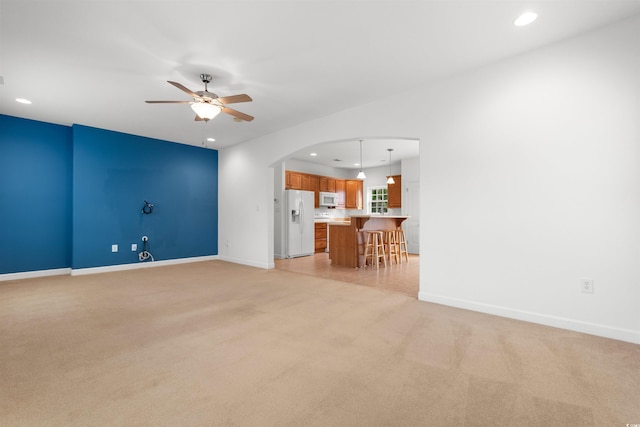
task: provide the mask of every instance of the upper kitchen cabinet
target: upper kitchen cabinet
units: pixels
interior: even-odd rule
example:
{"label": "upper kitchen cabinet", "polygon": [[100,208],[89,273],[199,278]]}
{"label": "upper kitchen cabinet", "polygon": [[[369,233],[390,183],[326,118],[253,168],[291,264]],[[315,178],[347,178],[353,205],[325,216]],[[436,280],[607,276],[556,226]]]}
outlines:
{"label": "upper kitchen cabinet", "polygon": [[312,191],[319,192],[319,177],[317,176],[299,172],[290,171],[286,170],[285,173],[285,188],[290,189]]}
{"label": "upper kitchen cabinet", "polygon": [[285,171],[285,189],[293,189],[302,190],[302,174],[295,172]]}
{"label": "upper kitchen cabinet", "polygon": [[350,209],[363,209],[363,182],[360,180],[345,180],[346,193],[345,204],[345,208]]}
{"label": "upper kitchen cabinet", "polygon": [[346,181],[342,179],[336,179],[335,182],[335,191],[337,195],[337,208],[345,208],[346,206]]}
{"label": "upper kitchen cabinet", "polygon": [[336,208],[351,209],[363,209],[363,182],[360,180],[347,180],[330,177],[327,177],[286,170],[285,173],[285,189],[291,189],[313,191],[315,196],[315,207],[319,208],[319,193],[324,191],[337,193],[338,202]]}
{"label": "upper kitchen cabinet", "polygon": [[401,208],[402,196],[402,192],[401,175],[394,175],[393,178],[395,182],[394,184],[388,184],[388,208]]}
{"label": "upper kitchen cabinet", "polygon": [[301,183],[302,181],[301,189],[304,190],[309,190],[311,187],[311,179],[310,175],[306,174],[301,174]]}
{"label": "upper kitchen cabinet", "polygon": [[309,187],[303,189],[307,190],[315,192],[314,193],[314,205],[316,209],[320,206],[319,201],[320,181],[320,177],[319,177],[315,175],[309,175]]}
{"label": "upper kitchen cabinet", "polygon": [[336,192],[336,179],[328,177],[320,177],[319,180],[319,191],[324,192]]}

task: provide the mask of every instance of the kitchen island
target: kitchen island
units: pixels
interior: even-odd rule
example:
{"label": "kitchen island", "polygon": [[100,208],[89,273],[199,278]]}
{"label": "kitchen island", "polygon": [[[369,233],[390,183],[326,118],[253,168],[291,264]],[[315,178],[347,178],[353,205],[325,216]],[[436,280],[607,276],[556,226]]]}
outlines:
{"label": "kitchen island", "polygon": [[406,220],[409,216],[381,215],[355,215],[350,217],[350,221],[334,222],[329,222],[329,256],[332,265],[346,266],[356,268],[364,267],[364,257],[365,231],[370,230],[386,230],[397,229],[401,227],[402,222]]}

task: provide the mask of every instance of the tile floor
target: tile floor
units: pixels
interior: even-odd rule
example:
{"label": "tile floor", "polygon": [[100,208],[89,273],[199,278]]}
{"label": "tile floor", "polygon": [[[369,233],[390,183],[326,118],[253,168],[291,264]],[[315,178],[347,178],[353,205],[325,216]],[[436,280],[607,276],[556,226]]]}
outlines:
{"label": "tile floor", "polygon": [[275,268],[309,275],[367,286],[389,291],[402,293],[417,298],[419,287],[419,255],[409,255],[409,263],[393,264],[387,267],[380,267],[379,271],[374,268],[358,269],[332,265],[328,257],[328,253],[318,253],[312,256],[287,259],[275,259]]}

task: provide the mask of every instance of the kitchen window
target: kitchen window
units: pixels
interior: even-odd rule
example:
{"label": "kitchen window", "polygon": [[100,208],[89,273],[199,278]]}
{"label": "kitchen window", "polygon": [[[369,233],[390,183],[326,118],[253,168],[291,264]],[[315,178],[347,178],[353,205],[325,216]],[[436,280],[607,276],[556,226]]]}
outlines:
{"label": "kitchen window", "polygon": [[370,213],[386,213],[388,210],[388,195],[387,186],[381,187],[370,187],[368,196],[369,204],[369,209]]}

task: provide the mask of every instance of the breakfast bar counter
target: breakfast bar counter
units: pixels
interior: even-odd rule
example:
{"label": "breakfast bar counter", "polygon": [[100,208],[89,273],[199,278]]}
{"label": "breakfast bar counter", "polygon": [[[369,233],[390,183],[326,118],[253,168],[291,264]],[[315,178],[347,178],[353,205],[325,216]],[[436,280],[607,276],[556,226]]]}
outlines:
{"label": "breakfast bar counter", "polygon": [[355,215],[350,217],[350,222],[329,222],[329,256],[332,265],[346,266],[356,268],[364,266],[364,231],[369,230],[388,230],[397,229],[401,227],[402,222],[406,220],[409,216],[381,215]]}

